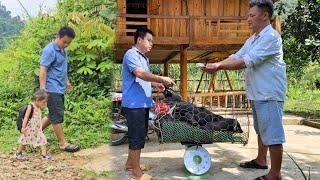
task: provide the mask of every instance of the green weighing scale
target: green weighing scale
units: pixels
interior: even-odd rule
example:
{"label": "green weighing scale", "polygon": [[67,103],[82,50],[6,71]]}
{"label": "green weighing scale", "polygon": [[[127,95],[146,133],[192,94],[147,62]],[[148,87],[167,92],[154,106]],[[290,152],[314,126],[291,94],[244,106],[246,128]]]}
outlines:
{"label": "green weighing scale", "polygon": [[189,173],[190,173],[189,178],[190,179],[208,179],[209,174],[206,174],[209,170],[210,169],[212,164],[211,160],[211,156],[208,151],[204,148],[200,146],[191,146],[186,149],[184,156],[184,164]]}

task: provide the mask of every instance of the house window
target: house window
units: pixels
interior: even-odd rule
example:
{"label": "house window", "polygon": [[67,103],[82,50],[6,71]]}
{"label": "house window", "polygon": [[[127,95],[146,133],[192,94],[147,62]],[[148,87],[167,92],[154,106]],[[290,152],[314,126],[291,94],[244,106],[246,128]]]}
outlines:
{"label": "house window", "polygon": [[[148,4],[147,0],[126,0],[126,6],[127,14],[138,14],[147,15],[147,8]],[[137,17],[127,17],[126,20],[128,22],[133,22],[131,23],[127,23],[127,27],[125,28],[134,30],[137,29],[139,27],[148,27],[145,25],[147,21],[147,18]],[[127,36],[133,36],[134,33],[132,32],[127,32]]]}

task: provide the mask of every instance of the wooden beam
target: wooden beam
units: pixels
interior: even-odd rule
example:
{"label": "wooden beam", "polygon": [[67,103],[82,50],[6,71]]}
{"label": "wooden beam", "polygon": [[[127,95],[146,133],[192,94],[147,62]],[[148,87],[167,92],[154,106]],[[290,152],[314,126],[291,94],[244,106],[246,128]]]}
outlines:
{"label": "wooden beam", "polygon": [[170,53],[163,61],[163,63],[169,63],[171,59],[175,57],[179,52],[180,51],[174,51]]}
{"label": "wooden beam", "polygon": [[188,60],[189,62],[193,61],[197,61],[197,60],[205,57],[211,54],[212,53],[214,52],[212,51],[208,51],[210,52],[205,52],[193,58]]}
{"label": "wooden beam", "polygon": [[148,25],[148,22],[132,21],[126,21],[126,25]]}
{"label": "wooden beam", "polygon": [[[154,45],[156,44],[171,45],[175,45],[188,44],[189,42],[189,37],[156,37],[156,35],[153,39],[153,43]],[[132,45],[134,43],[133,36],[117,36],[116,40],[116,44],[130,44]],[[120,33],[125,32],[135,32],[135,29],[123,29],[121,30],[119,29],[116,31]]]}
{"label": "wooden beam", "polygon": [[187,73],[187,45],[181,45],[180,65],[180,93],[182,97],[182,99],[186,101],[187,100],[188,92],[188,85],[187,78],[188,80]]}

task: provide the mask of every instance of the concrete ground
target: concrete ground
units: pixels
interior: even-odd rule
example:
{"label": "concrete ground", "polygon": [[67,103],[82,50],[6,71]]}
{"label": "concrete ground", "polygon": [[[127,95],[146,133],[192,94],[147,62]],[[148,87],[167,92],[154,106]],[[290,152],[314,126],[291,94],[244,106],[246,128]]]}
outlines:
{"label": "concrete ground", "polygon": [[[212,161],[212,166],[209,172],[208,179],[219,179],[228,180],[241,179],[245,180],[254,178],[267,173],[267,170],[249,170],[238,167],[239,162],[250,160],[256,156],[257,148],[257,142],[255,133],[252,127],[250,127],[250,136],[248,145],[244,146],[240,144],[222,143],[216,143],[203,146],[211,153]],[[285,125],[285,130],[287,141],[284,145],[284,150],[295,159],[307,175],[310,166],[311,179],[320,179],[320,129],[313,128],[301,125]],[[146,173],[161,179],[188,179],[189,176],[184,167],[183,162],[183,156],[185,151],[185,147],[178,143],[158,144],[157,137],[152,136],[150,141],[146,143],[145,149],[143,149],[141,157],[143,163],[151,164],[154,167]],[[78,156],[89,157],[85,163],[79,164],[82,168],[97,171],[95,172],[110,171],[114,179],[120,180],[130,179],[130,172],[124,171],[124,166],[127,156],[127,144],[119,146],[114,146],[104,145],[98,148],[83,150],[76,154]],[[284,154],[282,172],[283,179],[288,180],[304,179],[302,174],[294,163],[285,152]],[[284,124],[292,124],[293,121],[288,121]],[[268,161],[270,167],[270,158]]]}

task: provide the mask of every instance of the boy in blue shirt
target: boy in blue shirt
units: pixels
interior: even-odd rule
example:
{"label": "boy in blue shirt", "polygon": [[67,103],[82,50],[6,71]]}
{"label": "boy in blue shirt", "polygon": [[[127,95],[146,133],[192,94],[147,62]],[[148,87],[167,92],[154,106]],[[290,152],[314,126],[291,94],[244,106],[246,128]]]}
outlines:
{"label": "boy in blue shirt", "polygon": [[122,85],[122,105],[128,126],[128,133],[129,147],[128,158],[125,166],[126,170],[132,169],[132,177],[135,179],[154,179],[150,176],[143,173],[140,167],[140,158],[141,150],[144,146],[148,128],[149,108],[153,107],[152,92],[151,86],[155,87],[162,92],[164,89],[164,85],[170,86],[175,84],[173,80],[168,77],[160,76],[150,73],[149,59],[144,55],[152,49],[153,34],[152,31],[146,28],[138,28],[135,34],[134,39],[135,45],[125,53],[123,60],[122,79],[123,84]]}

